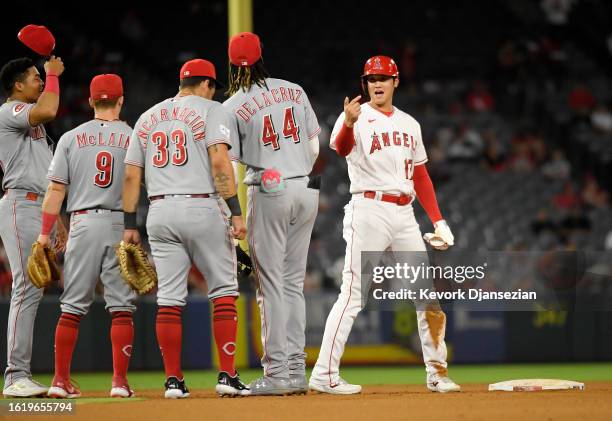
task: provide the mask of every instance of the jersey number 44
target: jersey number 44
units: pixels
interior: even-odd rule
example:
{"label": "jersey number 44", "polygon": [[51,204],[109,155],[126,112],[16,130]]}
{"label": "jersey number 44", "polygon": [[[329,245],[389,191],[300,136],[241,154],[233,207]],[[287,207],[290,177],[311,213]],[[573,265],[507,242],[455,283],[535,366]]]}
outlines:
{"label": "jersey number 44", "polygon": [[[284,115],[282,127],[282,133],[285,139],[292,138],[294,143],[300,143],[299,131],[300,127],[296,124],[295,120],[293,107],[287,107],[284,111]],[[272,119],[272,114],[267,114],[263,116],[263,129],[261,139],[264,146],[272,145],[273,150],[280,150],[279,136],[275,129]]]}

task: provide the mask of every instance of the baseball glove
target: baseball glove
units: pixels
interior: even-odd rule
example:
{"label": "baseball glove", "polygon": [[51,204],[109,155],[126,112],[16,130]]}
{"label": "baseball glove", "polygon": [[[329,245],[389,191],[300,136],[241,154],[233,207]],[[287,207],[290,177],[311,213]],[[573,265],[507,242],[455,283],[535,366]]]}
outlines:
{"label": "baseball glove", "polygon": [[30,280],[37,288],[44,288],[49,285],[54,281],[58,281],[60,279],[60,275],[56,260],[56,255],[53,249],[42,246],[37,240],[32,246],[30,255],[28,258],[27,269]]}
{"label": "baseball glove", "polygon": [[139,245],[128,243],[122,241],[115,247],[117,257],[119,262],[120,272],[123,278],[129,286],[139,294],[145,294],[151,290],[157,282],[157,276],[155,271],[148,259],[147,254]]}
{"label": "baseball glove", "polygon": [[236,245],[236,252],[238,264],[237,271],[238,275],[242,277],[248,277],[252,270],[252,262],[248,254],[238,245]]}
{"label": "baseball glove", "polygon": [[437,250],[447,250],[450,246],[454,245],[454,237],[446,221],[442,220],[435,224],[435,233],[427,233],[423,235],[424,240],[429,243],[431,247]]}

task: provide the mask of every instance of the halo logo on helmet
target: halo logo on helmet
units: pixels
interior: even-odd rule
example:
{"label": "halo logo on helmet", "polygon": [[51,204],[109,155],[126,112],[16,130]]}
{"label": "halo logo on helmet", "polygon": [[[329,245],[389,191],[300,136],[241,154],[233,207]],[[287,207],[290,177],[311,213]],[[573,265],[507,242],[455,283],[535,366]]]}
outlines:
{"label": "halo logo on helmet", "polygon": [[395,78],[399,76],[398,68],[394,60],[387,56],[374,56],[367,60],[364,67],[364,71],[361,77],[378,74],[383,75],[390,76]]}

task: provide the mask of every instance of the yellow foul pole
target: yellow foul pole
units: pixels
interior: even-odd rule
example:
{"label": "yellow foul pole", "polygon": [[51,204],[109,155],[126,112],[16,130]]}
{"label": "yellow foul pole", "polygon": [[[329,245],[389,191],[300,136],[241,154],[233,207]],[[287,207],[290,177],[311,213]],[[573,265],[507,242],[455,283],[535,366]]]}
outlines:
{"label": "yellow foul pole", "polygon": [[[228,0],[228,38],[240,32],[252,32],[253,26],[252,0]],[[244,165],[240,164],[238,171],[239,182],[238,191],[238,195],[244,217],[246,218],[247,200],[247,189],[243,182],[245,171]],[[248,251],[248,245],[246,240],[242,240],[240,243],[243,249]]]}

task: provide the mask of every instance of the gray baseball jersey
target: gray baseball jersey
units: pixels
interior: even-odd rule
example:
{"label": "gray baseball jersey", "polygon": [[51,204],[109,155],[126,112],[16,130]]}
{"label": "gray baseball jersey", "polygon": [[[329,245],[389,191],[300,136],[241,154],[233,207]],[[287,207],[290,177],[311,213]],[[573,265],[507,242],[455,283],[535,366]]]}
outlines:
{"label": "gray baseball jersey", "polygon": [[[254,85],[247,91],[240,90],[223,103],[232,116],[233,142],[236,146],[231,154],[247,165],[247,175],[261,169],[276,168],[285,179],[309,175],[316,158],[310,149],[309,140],[318,135],[320,130],[316,116],[305,92],[299,85],[281,79],[267,78],[264,87]],[[254,178],[249,175],[247,179]]]}
{"label": "gray baseball jersey", "polygon": [[[240,91],[223,103],[231,112],[233,120],[230,131],[235,134],[235,155],[247,165],[246,184],[254,184],[248,188],[248,241],[258,283],[258,302],[260,309],[263,352],[262,363],[265,375],[282,378],[305,375],[305,307],[303,288],[309,243],[318,207],[318,191],[308,187],[308,176],[316,159],[309,146],[309,140],[317,136],[320,131],[317,119],[306,94],[300,86],[283,80],[267,78],[265,87],[252,86],[248,92]],[[272,192],[259,188],[257,173],[266,168],[276,168],[285,179],[283,189]]]}
{"label": "gray baseball jersey", "polygon": [[228,115],[219,103],[193,95],[171,98],[161,102],[142,114],[135,126],[131,144],[128,150],[125,163],[145,168],[145,180],[149,196],[172,194],[214,193],[215,189],[211,173],[207,148],[213,144],[224,143],[231,147]]}
{"label": "gray baseball jersey", "polygon": [[99,277],[104,286],[104,295],[107,311],[133,311],[136,294],[121,278],[114,246],[120,242],[123,236],[122,187],[125,166],[123,162],[133,129],[123,121],[108,121],[93,119],[64,134],[59,141],[47,177],[52,181],[69,185],[67,211],[72,212],[70,229],[65,258],[64,275],[64,290],[60,299],[62,312],[85,315],[94,299],[96,283]]}
{"label": "gray baseball jersey", "polygon": [[4,172],[3,190],[12,189],[22,189],[34,192],[45,193],[47,185],[45,174],[53,154],[46,141],[46,132],[42,124],[32,127],[29,123],[29,112],[35,104],[29,104],[18,101],[3,103],[0,107],[0,164]]}
{"label": "gray baseball jersey", "polygon": [[[185,306],[187,294],[187,278],[192,262],[207,280],[209,299],[239,295],[236,274],[236,259],[226,207],[215,192],[207,147],[224,142],[231,148],[228,115],[220,103],[192,95],[170,98],[152,107],[141,116],[135,126],[125,160],[127,164],[141,166],[144,170],[147,193],[152,199],[147,218],[147,230],[152,253],[158,275],[157,303],[161,306]],[[192,197],[209,193],[210,197]]]}
{"label": "gray baseball jersey", "polygon": [[47,183],[44,176],[52,157],[52,153],[46,141],[46,132],[42,125],[31,127],[29,123],[29,113],[34,105],[17,101],[11,101],[0,106],[0,164],[4,173],[3,188],[6,192],[0,203],[0,235],[9,260],[13,278],[7,328],[7,366],[4,376],[5,388],[21,378],[31,376],[30,367],[34,323],[39,302],[44,291],[37,289],[29,280],[26,268],[30,249],[41,229],[41,206]]}
{"label": "gray baseball jersey", "polygon": [[68,196],[67,211],[72,212],[78,210],[99,208],[122,211],[121,195],[125,167],[123,163],[132,132],[132,128],[122,121],[91,120],[64,134],[59,140],[56,151],[48,171],[47,178],[63,184],[70,184],[71,188]]}

